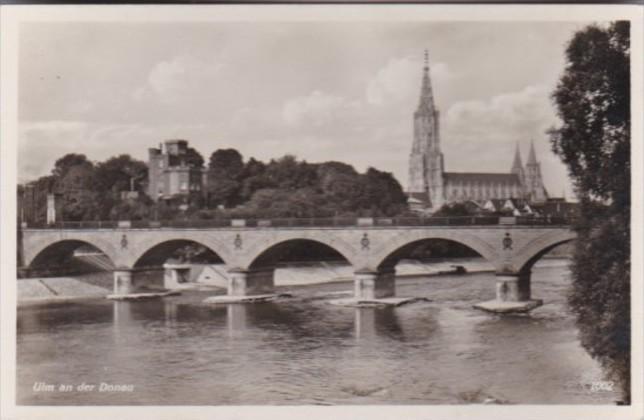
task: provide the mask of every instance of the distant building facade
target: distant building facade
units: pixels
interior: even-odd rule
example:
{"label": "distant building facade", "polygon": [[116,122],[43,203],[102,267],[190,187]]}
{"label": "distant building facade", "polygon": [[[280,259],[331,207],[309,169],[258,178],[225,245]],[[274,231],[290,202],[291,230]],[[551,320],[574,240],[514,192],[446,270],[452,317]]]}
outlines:
{"label": "distant building facade", "polygon": [[194,164],[190,158],[187,140],[167,140],[157,148],[150,148],[148,164],[148,194],[154,201],[192,195],[204,195],[206,175],[202,166]]}
{"label": "distant building facade", "polygon": [[459,201],[464,202],[469,200],[484,201],[491,199],[507,199],[512,198],[523,199],[533,202],[542,202],[547,200],[548,194],[543,184],[540,167],[532,143],[527,163],[523,166],[518,145],[510,172],[502,173],[446,172],[443,153],[441,151],[440,124],[440,115],[435,103],[430,79],[427,52],[425,52],[425,58],[419,104],[414,114],[414,137],[409,162],[408,202],[412,210],[424,210],[435,211],[441,208],[444,204]]}

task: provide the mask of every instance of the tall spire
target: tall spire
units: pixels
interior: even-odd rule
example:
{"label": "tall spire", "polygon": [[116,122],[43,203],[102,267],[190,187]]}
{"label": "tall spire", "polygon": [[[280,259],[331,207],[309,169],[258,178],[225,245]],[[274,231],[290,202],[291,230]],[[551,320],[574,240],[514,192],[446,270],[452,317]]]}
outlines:
{"label": "tall spire", "polygon": [[537,163],[536,156],[534,148],[534,142],[535,141],[531,140],[531,143],[529,155],[527,163],[527,165],[536,165]]}
{"label": "tall spire", "polygon": [[428,52],[429,51],[425,50],[424,55],[424,59],[423,76],[421,90],[420,100],[418,110],[419,111],[433,110],[434,106],[433,93],[432,91],[429,73],[429,63]]}
{"label": "tall spire", "polygon": [[520,153],[519,144],[517,141],[516,145],[515,154],[513,163],[512,167],[512,171],[514,171],[517,169],[521,169],[524,167],[523,166]]}

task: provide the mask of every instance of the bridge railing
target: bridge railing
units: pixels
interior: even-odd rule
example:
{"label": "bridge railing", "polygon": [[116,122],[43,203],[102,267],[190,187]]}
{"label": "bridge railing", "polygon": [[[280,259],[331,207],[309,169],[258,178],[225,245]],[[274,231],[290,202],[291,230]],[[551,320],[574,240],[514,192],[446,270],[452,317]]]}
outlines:
{"label": "bridge railing", "polygon": [[107,229],[128,228],[139,229],[162,228],[226,228],[235,227],[242,228],[249,227],[258,228],[281,227],[341,227],[374,226],[382,227],[395,226],[407,227],[422,226],[480,226],[503,225],[540,226],[567,226],[572,224],[573,219],[562,217],[538,217],[524,216],[510,217],[488,216],[459,216],[455,217],[405,217],[371,218],[342,217],[326,218],[286,218],[264,219],[213,219],[189,220],[185,219],[171,220],[96,221],[66,221],[49,224],[23,224],[23,228],[46,229]]}

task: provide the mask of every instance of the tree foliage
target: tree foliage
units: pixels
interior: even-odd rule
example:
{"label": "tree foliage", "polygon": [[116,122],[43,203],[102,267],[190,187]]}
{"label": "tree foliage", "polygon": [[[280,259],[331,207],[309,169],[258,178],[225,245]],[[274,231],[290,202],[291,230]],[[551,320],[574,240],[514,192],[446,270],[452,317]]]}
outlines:
{"label": "tree foliage", "polygon": [[132,158],[126,154],[122,154],[97,164],[95,172],[96,188],[102,191],[110,192],[113,194],[119,195],[121,191],[128,191],[132,187],[137,191],[141,192],[145,191],[145,183],[147,179],[148,169],[145,163]]}
{"label": "tree foliage", "polygon": [[[43,217],[37,221],[44,221],[46,192],[55,192],[63,203],[59,219],[66,221],[99,220],[183,219],[250,218],[305,218],[347,216],[394,216],[407,211],[406,197],[400,185],[391,174],[370,168],[362,175],[350,165],[339,162],[309,163],[288,155],[265,163],[252,158],[245,162],[242,155],[235,149],[218,149],[210,155],[207,173],[206,199],[200,196],[182,197],[154,202],[146,195],[147,165],[127,155],[118,155],[103,162],[91,163],[84,155],[68,154],[58,160],[51,176],[42,178],[35,183],[41,192],[42,209],[37,210]],[[182,155],[183,163],[198,166],[204,161],[194,149],[189,149],[188,157]],[[139,194],[136,198],[126,193],[132,189]]]}
{"label": "tree foliage", "polygon": [[73,220],[77,221],[90,220],[98,218],[99,199],[100,193],[94,188],[95,184],[95,169],[93,165],[88,162],[83,162],[70,167],[65,170],[65,175],[58,179],[56,191],[62,200],[62,205],[61,207],[65,220]]}
{"label": "tree foliage", "polygon": [[573,264],[573,283],[569,298],[569,304],[576,315],[582,344],[589,354],[600,362],[609,377],[621,385],[624,401],[630,402],[630,153],[630,22],[615,22],[605,27],[592,25],[576,33],[568,45],[566,52],[566,68],[553,95],[562,125],[551,131],[551,141],[553,149],[567,165],[580,199],[580,216],[576,228],[578,236]]}
{"label": "tree foliage", "polygon": [[239,179],[244,169],[244,165],[242,156],[236,149],[219,149],[212,153],[209,160],[207,193],[208,191],[208,205],[214,206],[222,205],[228,207],[233,206],[239,203],[242,185]]}
{"label": "tree foliage", "polygon": [[88,158],[83,154],[70,153],[58,159],[55,163],[53,168],[52,173],[56,178],[61,179],[66,175],[69,169],[75,166],[80,165],[86,165],[84,164],[92,165],[92,163],[86,159]]}
{"label": "tree foliage", "polygon": [[[282,217],[323,217],[363,215],[368,216],[392,216],[406,211],[406,197],[400,185],[391,174],[370,167],[365,174],[359,174],[352,166],[339,162],[309,163],[288,155],[264,163],[251,158],[245,164],[240,153],[233,149],[216,150],[210,157],[208,191],[210,208],[223,204],[228,210],[213,216],[233,215],[237,217],[277,218]],[[200,212],[198,217],[208,217],[207,213]]]}

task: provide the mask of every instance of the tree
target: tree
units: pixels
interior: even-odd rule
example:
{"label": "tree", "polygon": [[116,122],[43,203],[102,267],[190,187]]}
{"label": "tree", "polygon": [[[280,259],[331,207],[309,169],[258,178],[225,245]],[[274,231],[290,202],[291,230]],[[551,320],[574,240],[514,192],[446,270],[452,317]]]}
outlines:
{"label": "tree", "polygon": [[255,192],[261,189],[269,188],[273,186],[266,176],[265,177],[266,165],[262,162],[251,157],[245,165],[241,178],[242,187],[241,185],[240,200],[243,202],[249,201]]}
{"label": "tree", "polygon": [[317,175],[315,165],[311,165],[304,161],[298,161],[293,155],[286,155],[276,160],[271,160],[266,169],[265,174],[267,178],[275,187],[286,190],[293,190],[301,188],[314,187],[317,182]]}
{"label": "tree", "polygon": [[568,45],[566,52],[566,68],[553,95],[562,125],[550,132],[553,151],[559,155],[567,166],[580,200],[580,215],[575,227],[578,235],[573,261],[573,284],[568,299],[570,306],[576,315],[582,345],[592,357],[599,361],[608,376],[620,385],[625,403],[630,403],[630,331],[631,327],[630,310],[630,51],[630,22],[614,22],[607,26],[591,25],[576,33]]}
{"label": "tree", "polygon": [[243,157],[236,149],[219,149],[211,154],[209,161],[209,171],[212,176],[217,177],[226,177],[229,179],[236,179],[244,169]]}
{"label": "tree", "polygon": [[319,187],[325,195],[328,202],[334,209],[335,213],[340,214],[346,214],[357,211],[359,206],[356,199],[362,195],[364,186],[360,180],[360,176],[352,166],[343,163],[331,161],[323,163],[319,165],[317,170],[319,182]]}
{"label": "tree", "polygon": [[75,166],[82,165],[93,165],[90,161],[89,162],[84,154],[80,154],[70,153],[58,159],[55,163],[52,173],[56,178],[62,179],[67,173],[69,169]]}
{"label": "tree", "polygon": [[188,147],[184,159],[185,164],[190,167],[196,167],[201,168],[204,164],[204,160],[202,155],[195,149],[191,147]]}
{"label": "tree", "polygon": [[117,196],[123,191],[129,191],[133,185],[135,191],[144,192],[144,183],[147,178],[148,171],[147,166],[144,162],[134,159],[125,153],[97,164],[95,172],[96,184],[96,188],[103,192],[109,192]]}
{"label": "tree", "polygon": [[95,171],[93,165],[87,161],[67,168],[63,177],[57,181],[57,192],[61,195],[62,201],[62,215],[58,215],[62,220],[69,221],[79,221],[96,219],[98,214],[98,199],[99,194],[93,187],[95,183]]}
{"label": "tree", "polygon": [[208,179],[208,186],[209,206],[215,206],[219,205],[232,206],[238,204],[242,185],[240,181],[240,177],[244,169],[243,157],[236,149],[219,149],[212,153],[209,160]]}
{"label": "tree", "polygon": [[434,217],[454,217],[471,216],[475,214],[473,211],[471,211],[465,203],[457,203],[448,203],[443,205],[437,212],[432,215]]}
{"label": "tree", "polygon": [[359,201],[360,207],[364,209],[370,209],[371,216],[377,216],[382,215],[389,216],[393,216],[402,212],[406,209],[406,196],[401,186],[391,173],[380,171],[370,167],[362,177],[363,187],[363,195]]}

